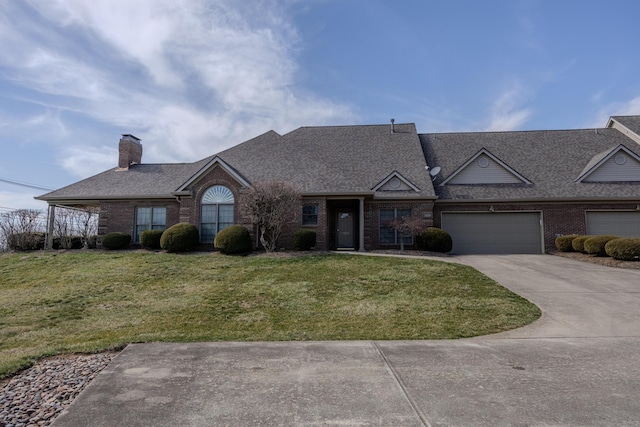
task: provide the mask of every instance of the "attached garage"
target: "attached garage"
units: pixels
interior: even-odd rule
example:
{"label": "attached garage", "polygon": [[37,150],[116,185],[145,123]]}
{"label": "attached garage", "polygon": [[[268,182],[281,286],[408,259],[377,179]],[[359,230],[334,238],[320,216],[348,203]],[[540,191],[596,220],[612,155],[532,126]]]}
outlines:
{"label": "attached garage", "polygon": [[587,234],[592,235],[615,235],[623,237],[636,237],[640,238],[640,211],[591,211],[586,213],[586,222]]}
{"label": "attached garage", "polygon": [[483,212],[479,213],[457,212],[442,212],[442,228],[451,235],[453,242],[452,254],[520,254],[524,253],[537,254],[543,253],[541,217],[541,212]]}

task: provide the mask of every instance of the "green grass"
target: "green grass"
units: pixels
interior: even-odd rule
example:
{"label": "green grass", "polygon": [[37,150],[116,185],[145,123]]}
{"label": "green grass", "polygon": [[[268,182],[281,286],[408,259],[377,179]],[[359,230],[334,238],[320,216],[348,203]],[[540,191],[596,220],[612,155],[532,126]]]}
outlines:
{"label": "green grass", "polygon": [[357,340],[437,339],[469,337],[499,332],[528,324],[539,317],[540,309],[470,267],[426,260],[340,255],[316,255],[296,257],[229,257],[214,253],[182,255],[138,251],[106,252],[99,251],[83,252],[16,253],[0,255],[0,377],[9,375],[44,356],[66,352],[92,352],[116,348],[132,342],[169,341],[175,342],[198,341]]}

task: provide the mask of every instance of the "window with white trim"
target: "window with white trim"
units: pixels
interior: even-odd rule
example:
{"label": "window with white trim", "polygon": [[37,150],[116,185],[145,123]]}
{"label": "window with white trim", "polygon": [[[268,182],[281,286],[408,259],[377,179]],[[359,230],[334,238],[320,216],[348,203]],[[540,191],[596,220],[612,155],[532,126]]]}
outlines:
{"label": "window with white trim", "polygon": [[235,199],[233,193],[227,187],[220,185],[215,185],[207,190],[204,194],[201,200],[201,214],[200,241],[204,243],[212,243],[217,233],[227,227],[233,225],[234,219],[234,203]]}
{"label": "window with white trim", "polygon": [[136,210],[136,223],[134,240],[136,243],[140,241],[140,235],[142,231],[149,230],[164,230],[166,227],[166,207],[138,207]]}
{"label": "window with white trim", "polygon": [[411,209],[380,209],[379,214],[379,241],[381,245],[399,245],[401,237],[403,239],[403,243],[410,245],[413,243],[413,239],[411,235],[402,237],[399,232],[388,224],[392,221],[404,217],[410,217],[412,213]]}

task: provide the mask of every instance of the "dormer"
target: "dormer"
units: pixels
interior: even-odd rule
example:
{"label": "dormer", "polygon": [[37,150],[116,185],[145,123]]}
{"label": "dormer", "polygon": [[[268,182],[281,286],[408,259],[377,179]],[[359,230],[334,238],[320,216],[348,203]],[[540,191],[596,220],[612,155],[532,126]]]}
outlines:
{"label": "dormer", "polygon": [[405,191],[418,192],[421,190],[414,185],[407,179],[398,172],[394,171],[382,180],[382,181],[372,188],[372,191],[377,192],[394,192]]}
{"label": "dormer", "polygon": [[589,183],[592,182],[640,182],[640,156],[621,144],[606,151],[598,154],[593,157],[585,167],[575,182]]}
{"label": "dormer", "polygon": [[446,185],[511,184],[532,184],[529,180],[492,154],[487,149],[483,148],[459,167],[446,179],[439,185],[443,186]]}

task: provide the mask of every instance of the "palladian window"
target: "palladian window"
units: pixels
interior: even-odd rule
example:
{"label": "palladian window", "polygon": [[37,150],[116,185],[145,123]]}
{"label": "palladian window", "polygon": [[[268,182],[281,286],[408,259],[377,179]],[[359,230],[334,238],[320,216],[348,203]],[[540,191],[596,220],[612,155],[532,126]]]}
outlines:
{"label": "palladian window", "polygon": [[227,187],[220,185],[215,185],[207,190],[204,194],[201,200],[201,216],[200,239],[202,243],[212,243],[217,233],[221,230],[229,226],[233,225],[234,217],[234,195]]}

